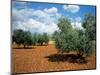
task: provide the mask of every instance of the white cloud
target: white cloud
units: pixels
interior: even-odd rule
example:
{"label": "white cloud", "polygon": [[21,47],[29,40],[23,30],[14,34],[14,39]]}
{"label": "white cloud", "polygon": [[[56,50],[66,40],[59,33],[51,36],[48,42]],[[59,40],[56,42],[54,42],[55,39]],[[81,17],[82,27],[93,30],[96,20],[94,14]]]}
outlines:
{"label": "white cloud", "polygon": [[80,22],[81,22],[81,17],[77,17],[76,16],[75,21]]}
{"label": "white cloud", "polygon": [[70,21],[71,19],[71,24],[73,28],[83,29],[82,24],[81,17],[76,17],[75,19],[71,18]]}
{"label": "white cloud", "polygon": [[42,25],[40,29],[40,32],[46,32],[50,34],[51,34],[55,31],[59,29],[58,28],[56,24],[55,23],[51,23],[48,25]]}
{"label": "white cloud", "polygon": [[73,28],[83,29],[82,24],[81,22],[72,22],[71,24]]}
{"label": "white cloud", "polygon": [[19,21],[23,21],[31,17],[32,17],[32,11],[33,13],[34,9],[29,9],[23,8],[25,9],[19,9],[13,8],[12,11],[12,19],[16,21],[19,20]]}
{"label": "white cloud", "polygon": [[[57,12],[57,9],[55,13],[54,10],[55,12],[55,8],[53,7],[47,10],[50,12],[47,12],[43,10],[38,10],[30,8],[19,9],[15,8],[12,10],[12,28],[15,29],[19,29],[28,30],[32,32],[38,32],[43,33],[41,32],[46,32],[50,34],[51,34],[56,30],[58,30],[58,28],[56,24],[56,21],[59,16],[56,16],[60,14]],[[57,14],[52,17],[51,14],[54,14],[53,13]],[[52,13],[51,12],[52,10]]]}
{"label": "white cloud", "polygon": [[43,26],[43,24],[33,19],[29,19],[26,21],[21,21],[15,22],[18,24],[14,27],[16,27],[16,29],[20,29],[27,30],[38,29],[42,24]]}
{"label": "white cloud", "polygon": [[55,7],[53,7],[48,9],[46,8],[45,7],[44,12],[48,14],[49,14],[50,17],[61,17],[61,15],[62,14],[58,13],[58,9]]}
{"label": "white cloud", "polygon": [[59,10],[55,7],[53,7],[49,9],[45,8],[44,11],[48,13],[57,13],[58,11]]}
{"label": "white cloud", "polygon": [[20,29],[32,31],[33,30],[38,30],[34,32],[37,32],[41,33],[45,32],[51,34],[55,31],[59,29],[58,28],[56,24],[52,23],[48,25],[44,25],[46,24],[40,22],[33,19],[29,19],[29,20],[24,22],[22,21],[17,22],[17,25],[15,27],[16,29]]}
{"label": "white cloud", "polygon": [[77,5],[63,5],[63,9],[69,12],[73,13],[77,13],[80,9],[81,8]]}

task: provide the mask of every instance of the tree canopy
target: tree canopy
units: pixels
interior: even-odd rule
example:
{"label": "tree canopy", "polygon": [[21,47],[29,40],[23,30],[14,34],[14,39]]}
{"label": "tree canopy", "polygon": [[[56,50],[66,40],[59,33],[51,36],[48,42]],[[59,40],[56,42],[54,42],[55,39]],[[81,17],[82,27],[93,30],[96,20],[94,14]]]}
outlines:
{"label": "tree canopy", "polygon": [[83,23],[83,25],[82,25],[86,31],[86,35],[91,39],[89,40],[96,40],[96,17],[94,16],[90,13],[88,13],[87,15],[86,13]]}
{"label": "tree canopy", "polygon": [[83,54],[87,55],[91,53],[92,53],[93,49],[95,49],[96,33],[96,27],[95,16],[94,16],[90,14],[86,14],[83,22],[82,25],[84,29],[80,29],[74,28],[72,27],[71,22],[68,18],[61,17],[59,20],[58,24],[57,24],[59,28],[59,30],[54,32],[53,36],[55,41],[55,45],[58,50],[58,52],[64,53],[63,52],[75,51],[79,53],[81,55],[85,55]]}
{"label": "tree canopy", "polygon": [[14,32],[12,38],[13,36],[13,40],[12,41],[19,45],[21,45],[21,44],[25,46],[23,47],[33,45],[37,45],[38,42],[40,45],[43,45],[44,42],[46,46],[47,45],[49,41],[49,35],[48,37],[47,33],[39,34],[37,33],[31,34],[31,32],[22,30],[20,29],[16,29]]}
{"label": "tree canopy", "polygon": [[13,41],[19,45],[21,45],[21,44],[25,46],[23,47],[27,46],[32,45],[32,41],[31,34],[29,31],[24,31],[20,29],[16,29],[13,34]]}

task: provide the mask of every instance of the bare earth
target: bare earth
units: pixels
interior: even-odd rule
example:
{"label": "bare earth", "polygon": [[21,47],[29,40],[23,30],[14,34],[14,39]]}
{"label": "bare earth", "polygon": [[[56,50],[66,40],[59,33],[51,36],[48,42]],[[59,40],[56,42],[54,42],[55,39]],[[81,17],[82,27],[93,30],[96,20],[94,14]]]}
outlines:
{"label": "bare earth", "polygon": [[[71,63],[65,59],[66,58],[68,57],[64,56],[63,57],[63,58],[59,58],[59,55],[55,55],[57,54],[57,52],[56,48],[52,45],[47,45],[49,46],[37,46],[31,49],[12,49],[12,72],[15,73],[29,73],[34,72],[32,73],[37,72],[41,72],[56,71],[60,71],[65,70],[63,71],[72,70],[89,69],[95,69],[96,67],[96,65],[95,56],[94,56],[87,58],[87,63],[82,64],[76,63]],[[59,59],[57,62],[56,59]],[[62,59],[64,58],[64,60]]]}

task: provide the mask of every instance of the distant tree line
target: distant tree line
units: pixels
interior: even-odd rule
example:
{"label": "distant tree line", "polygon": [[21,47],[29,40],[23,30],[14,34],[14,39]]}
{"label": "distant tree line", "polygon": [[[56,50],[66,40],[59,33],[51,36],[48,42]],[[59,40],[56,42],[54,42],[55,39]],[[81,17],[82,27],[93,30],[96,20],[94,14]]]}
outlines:
{"label": "distant tree line", "polygon": [[32,34],[31,32],[22,30],[23,29],[18,29],[14,30],[12,38],[12,41],[15,42],[18,46],[23,45],[25,49],[26,46],[37,45],[47,45],[49,40],[49,35],[48,37],[47,33],[39,34],[36,33]]}

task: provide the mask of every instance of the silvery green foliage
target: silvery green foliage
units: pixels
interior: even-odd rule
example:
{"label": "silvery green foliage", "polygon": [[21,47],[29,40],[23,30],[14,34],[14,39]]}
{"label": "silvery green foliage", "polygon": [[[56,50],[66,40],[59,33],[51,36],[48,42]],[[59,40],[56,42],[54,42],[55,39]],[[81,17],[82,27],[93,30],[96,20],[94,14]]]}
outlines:
{"label": "silvery green foliage", "polygon": [[[93,20],[96,20],[92,18],[94,18],[92,15],[92,17],[88,15],[88,17],[85,17],[90,19],[86,19],[86,22],[84,18],[84,24],[83,22],[84,29],[80,29],[74,28],[71,26],[71,23],[69,19],[62,17],[60,18],[58,23],[59,31],[55,31],[54,35],[53,33],[55,41],[55,45],[58,50],[58,52],[65,53],[63,52],[75,51],[81,55],[88,55],[92,53],[93,51],[94,49],[95,51],[95,36],[96,32],[95,31],[95,26],[93,25],[95,25],[95,21]],[[85,28],[85,24],[86,24],[88,25],[89,22],[89,25],[90,25],[92,26],[87,26]],[[94,31],[93,33],[91,32]],[[90,22],[91,20],[92,22]],[[92,23],[94,24],[92,24],[90,23]],[[88,30],[89,29],[91,30]]]}

